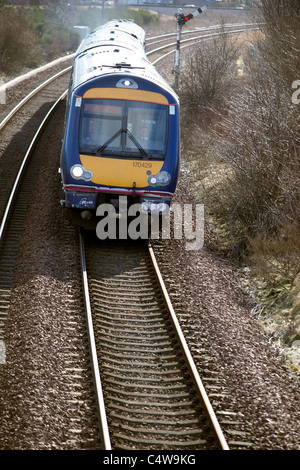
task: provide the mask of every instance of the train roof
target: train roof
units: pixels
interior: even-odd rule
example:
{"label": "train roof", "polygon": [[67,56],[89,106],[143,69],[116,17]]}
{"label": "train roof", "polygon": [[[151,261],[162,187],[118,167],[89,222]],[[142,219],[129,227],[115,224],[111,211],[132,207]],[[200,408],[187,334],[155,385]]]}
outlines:
{"label": "train roof", "polygon": [[130,74],[144,78],[153,82],[173,93],[166,81],[162,78],[147,58],[145,50],[145,33],[143,29],[130,20],[113,20],[98,28],[88,35],[82,42],[75,54],[73,69],[72,88],[73,90],[92,79],[105,74],[118,74],[122,73]]}
{"label": "train roof", "polygon": [[82,42],[75,55],[76,56],[93,48],[101,46],[105,44],[121,44],[126,45],[133,50],[136,50],[137,52],[144,51],[145,43],[145,31],[131,20],[112,20],[91,32]]}

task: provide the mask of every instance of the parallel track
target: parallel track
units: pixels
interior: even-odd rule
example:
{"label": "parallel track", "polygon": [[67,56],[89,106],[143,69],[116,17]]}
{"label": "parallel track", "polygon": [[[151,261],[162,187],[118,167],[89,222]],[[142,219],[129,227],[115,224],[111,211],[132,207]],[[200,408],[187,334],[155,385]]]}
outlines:
{"label": "parallel track", "polygon": [[[13,285],[15,259],[18,248],[18,242],[25,216],[30,194],[32,181],[24,184],[28,185],[24,196],[15,204],[18,191],[28,163],[43,129],[58,105],[65,96],[66,92],[53,104],[53,91],[47,89],[70,72],[71,67],[66,67],[43,82],[31,91],[9,111],[0,123],[1,145],[6,146],[1,157],[11,160],[9,175],[6,171],[2,176],[2,166],[0,173],[0,181],[2,189],[0,200],[0,277],[0,342],[3,337],[6,318],[10,302],[10,292]],[[23,135],[19,144],[12,146],[11,136],[21,131]],[[26,128],[27,122],[31,118],[33,122],[32,126]],[[35,117],[38,111],[40,122]],[[36,104],[31,105],[34,99]],[[13,160],[10,154],[13,153]]]}
{"label": "parallel track", "polygon": [[[240,27],[231,30],[232,26],[228,26],[229,30],[226,26],[224,32],[222,30],[220,31],[211,32],[213,28],[207,28],[203,30],[191,30],[187,32],[184,32],[184,34],[188,34],[196,33],[193,36],[185,39],[181,39],[180,49],[193,46],[203,41],[212,39],[223,34],[230,35],[241,34],[246,32],[258,30],[259,28],[257,24],[251,24],[247,25],[242,25],[242,28]],[[172,42],[155,48],[147,52],[147,56],[152,56],[156,54],[160,54],[167,49],[172,48],[169,51],[155,59],[151,61],[154,66],[160,61],[165,58],[171,54],[175,54],[176,50],[176,42]],[[175,36],[171,33],[164,36]],[[221,26],[218,26],[214,29],[221,29]],[[146,44],[149,46],[157,42]],[[162,38],[160,41],[164,41]]]}
{"label": "parallel track", "polygon": [[70,67],[65,68],[54,75],[50,77],[38,86],[35,88],[29,93],[15,106],[13,108],[5,117],[0,123],[0,131],[4,128],[16,113],[27,103],[35,96],[53,82],[64,75],[70,72],[72,66],[68,66]]}
{"label": "parallel track", "polygon": [[[193,34],[213,33],[219,32],[230,32],[230,29],[234,31],[238,30],[241,32],[250,30],[255,29],[259,26],[257,23],[237,23],[233,24],[229,24],[208,26],[185,30],[183,29],[181,32],[182,37],[187,36]],[[168,33],[154,36],[147,38],[146,43],[147,47],[163,42],[172,37],[176,38],[176,31]]]}
{"label": "parallel track", "polygon": [[[66,95],[65,91],[49,110],[32,139],[30,144],[22,160],[13,183],[11,187],[8,199],[2,210],[0,229],[0,340],[3,340],[5,324],[10,303],[10,293],[13,286],[14,279],[15,263],[19,246],[18,246],[24,223],[32,189],[39,165],[38,160],[32,160],[35,146],[41,135],[43,130],[58,106]],[[22,194],[19,192],[22,188]]]}

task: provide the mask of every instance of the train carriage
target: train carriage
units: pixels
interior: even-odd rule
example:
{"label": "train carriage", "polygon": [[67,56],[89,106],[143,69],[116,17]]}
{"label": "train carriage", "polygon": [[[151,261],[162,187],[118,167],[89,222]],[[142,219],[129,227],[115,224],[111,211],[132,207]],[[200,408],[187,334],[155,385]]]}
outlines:
{"label": "train carriage", "polygon": [[162,213],[168,209],[177,185],[180,161],[180,134],[178,97],[147,59],[145,51],[145,34],[142,28],[127,20],[115,20],[95,30],[83,41],[75,55],[72,70],[68,95],[60,168],[64,196],[62,202],[68,213],[69,218],[76,224],[89,228],[95,225],[97,207],[104,203],[113,204],[118,212],[118,196],[127,196],[128,204],[141,203],[141,211]]}

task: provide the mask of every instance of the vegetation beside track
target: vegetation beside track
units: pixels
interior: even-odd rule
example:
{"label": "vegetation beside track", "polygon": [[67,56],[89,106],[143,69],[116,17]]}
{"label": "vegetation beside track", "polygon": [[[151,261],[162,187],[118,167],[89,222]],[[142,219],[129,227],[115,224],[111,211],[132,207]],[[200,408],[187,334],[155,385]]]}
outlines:
{"label": "vegetation beside track", "polygon": [[300,162],[299,107],[300,71],[298,53],[300,46],[299,24],[300,16],[299,3],[295,0],[288,0],[285,9],[281,9],[279,0],[262,0],[257,19],[265,24],[258,34],[246,40],[231,40],[225,35],[214,41],[204,44],[185,62],[181,79],[180,93],[183,117],[182,133],[184,154],[193,169],[190,173],[196,182],[195,191],[199,202],[205,202],[208,217],[219,244],[224,253],[245,269],[245,282],[257,305],[253,311],[272,333],[284,341],[288,346],[299,347],[300,341],[300,204]]}
{"label": "vegetation beside track", "polygon": [[55,8],[36,6],[28,7],[22,6],[6,5],[1,2],[0,7],[0,28],[1,32],[0,43],[0,75],[20,73],[24,68],[32,69],[66,54],[74,52],[80,43],[81,38],[79,32],[73,28],[77,25],[87,26],[92,29],[113,18],[119,17],[124,18],[131,18],[140,26],[158,24],[160,15],[144,10],[138,10],[123,8],[117,10],[113,8],[74,6],[67,6]]}

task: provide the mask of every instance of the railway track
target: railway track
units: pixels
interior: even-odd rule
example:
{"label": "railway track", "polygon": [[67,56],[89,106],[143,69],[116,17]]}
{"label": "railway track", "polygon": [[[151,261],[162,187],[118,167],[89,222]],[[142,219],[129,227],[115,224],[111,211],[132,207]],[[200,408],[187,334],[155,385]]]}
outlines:
{"label": "railway track", "polygon": [[[3,340],[5,324],[10,303],[10,293],[14,283],[15,264],[19,247],[20,239],[22,232],[28,206],[40,163],[38,153],[34,154],[34,150],[37,143],[41,136],[42,132],[53,114],[66,95],[64,92],[48,111],[34,135],[26,152],[22,159],[15,164],[14,171],[18,173],[13,176],[8,187],[8,197],[6,200],[2,199],[1,212],[0,237],[0,340]],[[6,158],[4,153],[2,158]]]}
{"label": "railway track", "polygon": [[[210,33],[231,32],[238,31],[240,32],[255,29],[259,26],[257,23],[237,23],[233,24],[228,24],[208,26],[199,27],[194,29],[182,29],[181,34],[182,37],[186,37],[192,35],[200,35],[207,34],[209,38]],[[176,38],[176,31],[172,32],[150,37],[146,39],[146,45],[148,49],[148,47],[162,43],[164,43],[171,38]]]}
{"label": "railway track", "polygon": [[[195,45],[202,41],[210,40],[222,34],[226,34],[230,35],[241,34],[246,32],[258,30],[259,26],[256,22],[251,24],[218,25],[211,27],[204,27],[197,29],[189,30],[181,32],[182,37],[180,47],[181,49]],[[147,55],[152,58],[152,62],[155,66],[160,61],[172,54],[175,54],[176,48],[176,41],[174,42],[168,43],[147,51]],[[176,38],[176,33],[168,33],[168,34],[156,36],[149,39],[146,44],[148,49],[151,46],[157,45],[161,43],[165,43],[166,39],[168,40],[172,37]],[[161,53],[164,51],[168,51],[163,54]],[[155,58],[156,54],[159,57]],[[185,37],[190,36],[192,37]]]}
{"label": "railway track", "polygon": [[[12,119],[26,104],[26,103],[30,102],[30,107],[32,107],[32,99],[38,95],[41,103],[45,102],[48,96],[53,100],[53,89],[47,88],[60,78],[65,76],[70,73],[71,67],[72,66],[68,66],[55,74],[51,76],[36,87],[26,95],[8,112],[4,118],[0,123],[0,132]],[[30,111],[22,110],[25,115],[30,113]],[[36,104],[33,109],[37,109],[38,107]],[[57,86],[57,83],[54,84]]]}
{"label": "railway track", "polygon": [[[101,427],[101,440],[105,449],[227,449],[228,446],[185,342],[159,274],[153,268],[154,254],[146,245],[117,246],[113,257],[111,247],[101,246],[93,240],[85,241],[81,238],[81,251],[88,264],[83,273],[90,286],[90,291],[85,287],[85,304],[96,330],[89,330],[95,366],[95,382],[99,398],[98,410]],[[2,157],[11,161],[12,152],[18,155],[9,171],[9,182],[7,172],[0,173],[0,181],[5,189],[0,194],[0,216],[2,220],[0,231],[0,343],[3,338],[11,292],[14,282],[15,264],[24,222],[39,164],[38,155],[30,160],[44,127],[64,98],[65,94],[61,95],[53,105],[53,96],[67,86],[69,67],[32,92],[0,122],[2,146],[7,145]],[[18,150],[9,143],[9,137],[20,128],[26,140],[20,139]],[[33,127],[27,128],[27,119],[33,120]],[[28,147],[25,157],[20,151]],[[84,245],[88,251],[84,255]]]}
{"label": "railway track", "polygon": [[189,351],[165,288],[151,246],[141,243],[121,243],[99,244],[99,240],[89,236],[80,234],[82,266],[86,297],[85,303],[94,329],[92,334],[95,344],[92,348],[94,358],[96,382],[99,393],[99,408],[105,445],[109,448],[126,450],[141,449],[229,449],[212,408]]}
{"label": "railway track", "polygon": [[[0,124],[1,142],[1,156],[0,183],[1,187],[0,198],[0,251],[1,255],[0,260],[0,341],[3,340],[5,321],[10,303],[10,291],[13,285],[15,259],[18,248],[18,243],[26,215],[26,211],[30,198],[30,194],[39,163],[33,160],[29,165],[34,148],[46,124],[65,95],[61,95],[61,88],[66,89],[70,67],[67,67],[48,78],[31,91],[16,104],[10,108]],[[24,193],[16,203],[16,199],[28,165],[29,169],[26,174],[26,179],[22,185]],[[56,103],[53,102],[59,96]]]}
{"label": "railway track", "polygon": [[52,76],[32,90],[16,104],[10,109],[8,109],[6,115],[0,123],[1,142],[0,145],[1,154],[0,183],[2,189],[0,195],[0,217],[2,218],[5,213],[7,203],[10,197],[10,191],[18,177],[19,169],[24,166],[23,161],[27,149],[29,149],[35,139],[35,134],[37,133],[41,123],[55,102],[66,88],[69,80],[69,74],[70,68],[68,67]]}

